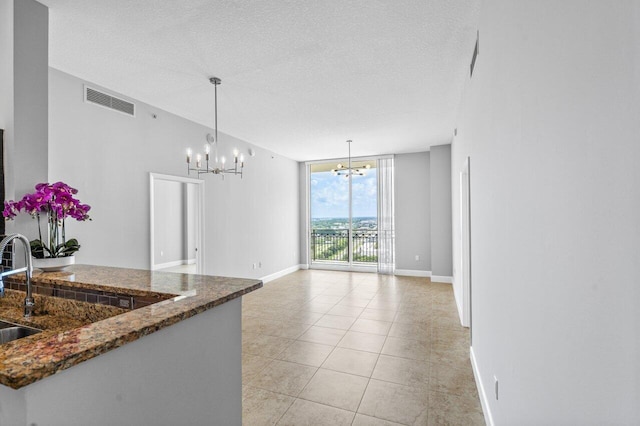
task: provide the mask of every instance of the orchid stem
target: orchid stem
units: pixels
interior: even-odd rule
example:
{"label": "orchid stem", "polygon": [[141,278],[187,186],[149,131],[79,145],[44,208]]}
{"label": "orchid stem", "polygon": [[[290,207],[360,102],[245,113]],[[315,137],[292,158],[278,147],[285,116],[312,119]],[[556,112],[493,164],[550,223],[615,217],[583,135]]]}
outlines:
{"label": "orchid stem", "polygon": [[42,241],[41,224],[40,217],[39,213],[36,214],[38,225],[39,240]]}

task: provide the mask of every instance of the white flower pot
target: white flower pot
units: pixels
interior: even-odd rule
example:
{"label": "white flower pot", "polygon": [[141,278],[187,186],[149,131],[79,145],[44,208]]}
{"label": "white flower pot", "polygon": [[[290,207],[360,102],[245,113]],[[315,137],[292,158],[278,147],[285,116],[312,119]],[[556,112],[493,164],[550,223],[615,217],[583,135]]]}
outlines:
{"label": "white flower pot", "polygon": [[75,256],[71,256],[55,258],[46,258],[40,259],[32,258],[32,263],[34,268],[38,268],[45,272],[49,272],[60,271],[71,265],[75,264]]}

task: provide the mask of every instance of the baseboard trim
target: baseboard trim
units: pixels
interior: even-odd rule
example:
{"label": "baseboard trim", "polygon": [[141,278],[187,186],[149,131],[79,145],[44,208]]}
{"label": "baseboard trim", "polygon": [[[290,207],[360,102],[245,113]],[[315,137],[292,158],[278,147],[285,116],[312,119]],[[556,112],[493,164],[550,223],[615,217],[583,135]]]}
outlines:
{"label": "baseboard trim", "polygon": [[416,270],[396,269],[394,273],[394,275],[402,276],[421,277],[431,277],[431,271]]}
{"label": "baseboard trim", "polygon": [[301,265],[293,265],[293,266],[260,278],[263,283],[264,284],[289,274],[295,272],[300,269],[301,269]]}
{"label": "baseboard trim", "polygon": [[449,276],[441,276],[433,275],[431,276],[431,280],[432,282],[445,283],[452,284],[453,282],[453,277]]}
{"label": "baseboard trim", "polygon": [[300,264],[299,267],[300,270],[307,270],[309,269],[309,265],[307,264]]}
{"label": "baseboard trim", "polygon": [[163,269],[182,265],[187,264],[186,262],[188,262],[185,260],[176,260],[178,261],[173,261],[154,265],[153,270]]}
{"label": "baseboard trim", "polygon": [[479,371],[473,347],[470,347],[470,359],[475,380],[478,391],[480,401],[485,419],[486,424],[490,426],[494,426],[494,423],[488,401],[487,394],[483,385]]}

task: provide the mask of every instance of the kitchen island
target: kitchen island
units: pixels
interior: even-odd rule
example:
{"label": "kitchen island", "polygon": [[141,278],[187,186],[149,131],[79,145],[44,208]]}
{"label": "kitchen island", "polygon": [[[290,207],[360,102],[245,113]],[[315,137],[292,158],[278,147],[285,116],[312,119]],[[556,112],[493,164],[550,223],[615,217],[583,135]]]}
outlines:
{"label": "kitchen island", "polygon": [[[74,302],[61,309],[38,310],[38,297],[34,318],[20,320],[21,324],[43,329],[42,333],[0,345],[0,424],[78,425],[153,424],[241,424],[241,296],[263,286],[259,280],[181,274],[75,264],[64,272],[34,273],[33,281],[38,295],[63,297]],[[88,323],[86,311],[101,307],[115,311],[107,314],[112,316]],[[83,317],[85,325],[65,327],[65,318]],[[19,288],[22,284],[16,280],[11,288]]]}

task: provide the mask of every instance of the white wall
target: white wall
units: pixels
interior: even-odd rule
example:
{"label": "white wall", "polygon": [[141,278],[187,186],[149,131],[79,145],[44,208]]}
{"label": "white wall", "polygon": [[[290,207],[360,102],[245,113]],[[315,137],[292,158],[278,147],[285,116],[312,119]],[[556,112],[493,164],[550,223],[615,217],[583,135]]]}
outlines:
{"label": "white wall", "polygon": [[[7,129],[12,126],[13,120],[13,16],[14,14],[13,1],[2,1],[0,4],[0,128]],[[5,132],[5,142],[8,136]]]}
{"label": "white wall", "polygon": [[450,145],[432,146],[429,152],[395,155],[395,164],[396,268],[398,274],[432,276],[436,279],[450,282],[452,257],[451,237],[451,163]]}
{"label": "white wall", "polygon": [[[425,274],[431,272],[431,220],[430,155],[429,151],[420,153],[400,154],[395,156],[395,220],[396,240],[395,244],[396,258],[396,269],[402,274],[412,271]],[[417,254],[419,260],[414,259]]]}
{"label": "white wall", "polygon": [[[48,8],[37,2],[29,0],[27,1],[15,1],[14,8],[14,143],[10,166],[14,171],[12,175],[15,186],[15,192],[21,196],[25,191],[33,191],[32,178],[47,179],[47,163],[46,159],[48,131]],[[26,171],[30,177],[24,176]]]}
{"label": "white wall", "polygon": [[[79,189],[79,199],[91,205],[92,222],[68,222],[67,235],[77,237],[82,245],[77,261],[83,263],[140,268],[149,268],[150,256],[149,237],[149,172],[186,176],[185,152],[187,147],[201,150],[210,129],[136,101],[137,111],[135,118],[83,102],[83,80],[50,68],[49,149],[50,181],[62,180]],[[205,176],[205,222],[206,274],[259,278],[299,264],[299,224],[298,163],[221,133],[221,148],[227,148],[229,157],[233,146],[246,153],[245,177],[228,176],[224,181],[218,176]],[[250,146],[257,152],[255,158],[246,155]],[[262,268],[253,270],[251,265],[262,261]]]}
{"label": "white wall", "polygon": [[[21,198],[24,193],[33,191],[36,183],[47,180],[47,125],[48,71],[48,9],[38,2],[31,0],[4,0],[0,6],[0,127],[6,130],[4,136],[5,162],[5,179],[6,199]],[[7,223],[7,232],[25,232],[33,227],[32,220],[23,215]]]}
{"label": "white wall", "polygon": [[[6,129],[0,137],[1,148],[3,149],[3,159],[2,170],[4,179],[2,183],[4,186],[6,199],[13,199],[15,193],[13,188],[10,192],[7,189],[10,174],[7,168],[8,162],[4,160],[4,157],[12,146],[13,132],[9,130],[13,127],[13,1],[0,1],[0,129]],[[2,233],[7,229],[6,223]]]}
{"label": "white wall", "polygon": [[[640,424],[640,287],[637,280],[640,275],[640,215],[640,167],[640,119],[640,3],[633,1],[603,2],[564,1],[546,2],[485,0],[481,11],[479,55],[474,73],[464,92],[452,157],[452,181],[457,182],[465,156],[471,156],[471,186],[473,349],[481,387],[485,390],[490,414],[495,424],[567,425]],[[459,266],[459,187],[453,184],[454,264]],[[499,379],[500,399],[493,397],[494,374]]]}
{"label": "white wall", "polygon": [[[214,263],[215,270],[219,270],[221,275],[249,277],[261,277],[299,265],[299,212],[298,163],[262,149],[254,147],[257,152],[256,156],[249,159],[243,180],[228,178],[226,180],[212,179],[206,183],[207,194],[212,190],[219,198],[215,200],[207,199],[206,228],[207,271],[211,259]],[[252,263],[262,263],[262,268],[251,270]],[[242,141],[233,138],[233,145],[242,146]]]}
{"label": "white wall", "polygon": [[431,235],[431,272],[434,280],[445,280],[449,282],[452,276],[452,239],[451,162],[451,145],[440,145],[430,147],[430,179]]}

